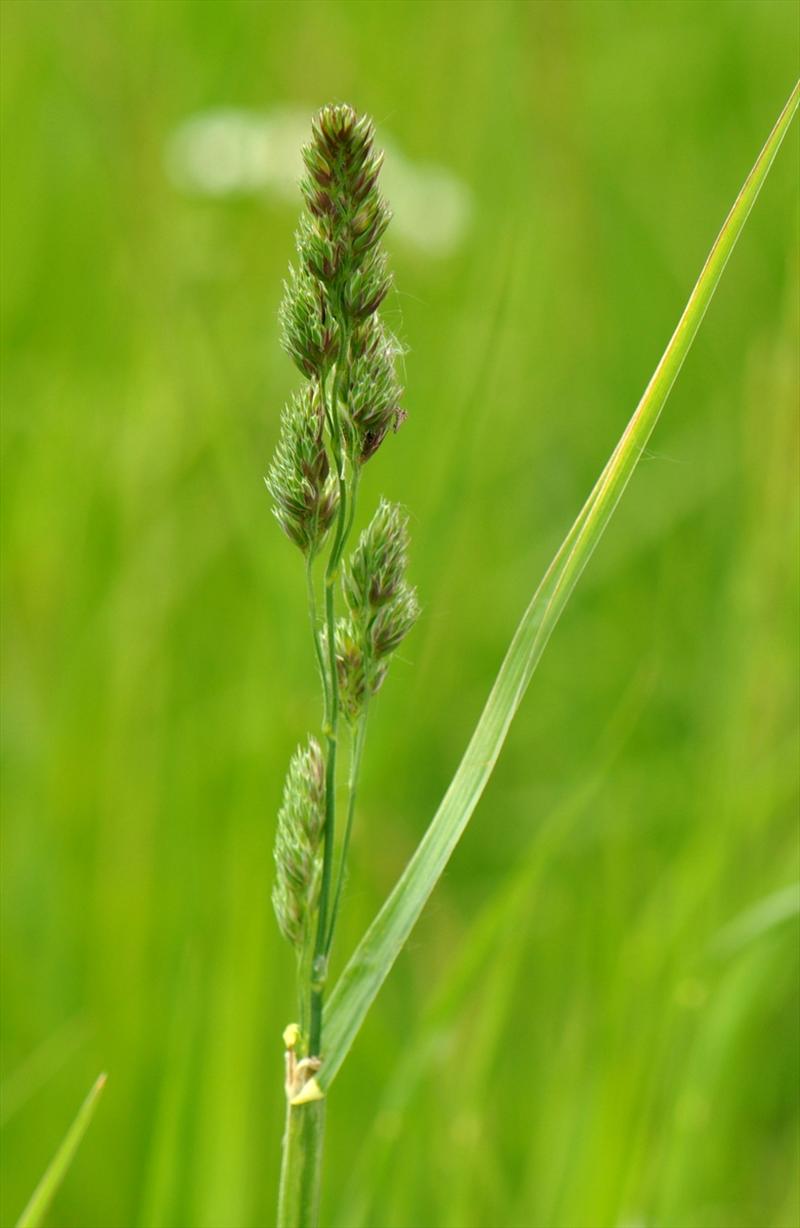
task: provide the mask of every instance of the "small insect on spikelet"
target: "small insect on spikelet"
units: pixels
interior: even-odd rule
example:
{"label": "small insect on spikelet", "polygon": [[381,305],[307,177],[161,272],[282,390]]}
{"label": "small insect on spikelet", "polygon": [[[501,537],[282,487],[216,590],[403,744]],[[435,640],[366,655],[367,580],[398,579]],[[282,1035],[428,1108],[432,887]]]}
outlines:
{"label": "small insect on spikelet", "polygon": [[[373,125],[348,106],[328,106],[312,122],[312,138],[302,152],[305,170],[300,187],[306,206],[296,237],[297,265],[289,269],[279,314],[281,344],[306,382],[284,410],[277,450],[266,479],[276,517],[286,535],[305,555],[312,638],[323,690],[325,751],[312,738],[291,760],[278,822],[275,855],[277,878],[273,899],[281,931],[298,952],[300,1025],[292,1025],[292,1071],[303,1076],[322,1062],[322,1007],[328,961],[345,872],[369,702],[385,680],[389,659],[419,616],[415,592],[406,581],[408,524],[398,508],[383,500],[346,563],[342,564],[355,517],[360,470],[404,419],[396,367],[401,348],[378,314],[392,281],[381,239],[392,216],[377,187],[383,156],[375,151]],[[340,739],[340,715],[348,722],[350,755],[345,826],[340,840],[336,832],[337,755]],[[324,555],[324,618],[318,618],[316,561]],[[298,1080],[294,1076],[292,1104],[297,1104]]]}
{"label": "small insect on spikelet", "polygon": [[355,354],[346,391],[350,419],[359,460],[363,463],[377,451],[390,429],[397,431],[405,416],[399,405],[401,390],[396,374],[395,365],[401,351],[396,340],[380,321],[372,320],[366,329],[361,330],[355,340]]}

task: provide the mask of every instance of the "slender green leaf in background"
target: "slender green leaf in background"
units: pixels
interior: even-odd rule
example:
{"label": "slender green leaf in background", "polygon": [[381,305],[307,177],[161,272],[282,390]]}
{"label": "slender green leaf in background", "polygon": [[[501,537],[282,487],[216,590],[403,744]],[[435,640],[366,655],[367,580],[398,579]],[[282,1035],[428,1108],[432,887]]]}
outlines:
{"label": "slender green leaf in background", "polygon": [[51,1162],[38,1184],[17,1223],[17,1228],[35,1228],[40,1224],[68,1170],[93,1116],[101,1093],[106,1083],[106,1074],[100,1073],[83,1103]]}
{"label": "slender green leaf in background", "polygon": [[750,906],[721,929],[714,937],[709,950],[717,956],[734,954],[779,926],[795,920],[800,914],[800,883],[796,882],[779,889]]}
{"label": "slender green leaf in background", "polygon": [[181,1127],[191,1089],[191,1065],[196,1038],[194,1033],[199,1015],[197,1000],[198,988],[198,971],[196,963],[187,951],[180,968],[174,1008],[168,1031],[164,1038],[164,1073],[151,1129],[151,1142],[147,1167],[140,1183],[139,1228],[161,1228],[175,1221],[175,1204],[180,1168],[180,1139]]}
{"label": "slender green leaf in background", "polygon": [[[407,1127],[413,1103],[431,1070],[454,1043],[459,1019],[463,1020],[470,998],[489,999],[484,982],[502,967],[499,998],[507,1005],[508,991],[517,978],[517,963],[509,955],[519,941],[530,940],[532,898],[541,888],[541,880],[551,857],[592,806],[638,722],[651,691],[650,671],[637,673],[598,736],[596,754],[583,771],[574,778],[569,789],[543,817],[541,825],[515,859],[503,882],[491,893],[478,914],[471,920],[457,951],[443,972],[408,1045],[400,1052],[376,1103],[375,1128],[365,1135],[359,1152],[354,1155],[344,1197],[331,1220],[332,1228],[348,1228],[375,1223],[379,1213],[374,1203],[377,1175],[389,1174],[399,1137]],[[477,1055],[471,1051],[469,1064],[474,1064]]]}
{"label": "slender green leaf in background", "polygon": [[746,220],[800,101],[800,86],[798,82],[750,172],[714,244],[669,343],[619,443],[538,588],[516,632],[469,745],[440,806],[408,866],[347,965],[330,998],[325,1014],[324,1043],[325,1062],[318,1079],[322,1087],[329,1087],[352,1044],[371,1005],[439,879],[478,802],[495,765],[511,723],[550,636],[580,576],[596,546],[644,450]]}

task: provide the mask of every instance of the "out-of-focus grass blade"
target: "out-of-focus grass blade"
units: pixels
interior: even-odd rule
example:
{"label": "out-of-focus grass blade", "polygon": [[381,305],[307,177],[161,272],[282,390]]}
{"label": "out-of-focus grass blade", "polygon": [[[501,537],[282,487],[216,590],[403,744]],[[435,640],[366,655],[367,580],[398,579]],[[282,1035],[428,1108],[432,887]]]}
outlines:
{"label": "out-of-focus grass blade", "polygon": [[322,1087],[329,1087],[348,1052],[373,1001],[425,905],[476,806],[495,765],[508,730],[543,651],[577,581],[592,554],[644,450],[713,295],[728,260],[800,101],[800,86],[798,82],[750,172],[712,248],[671,339],[621,439],[538,588],[516,632],[469,745],[438,810],[405,871],[356,950],[331,994],[324,1018],[324,1064],[318,1078]]}
{"label": "out-of-focus grass blade", "polygon": [[718,955],[726,955],[737,951],[756,939],[800,915],[800,883],[795,883],[776,891],[747,909],[718,931],[711,943],[711,951]]}
{"label": "out-of-focus grass blade", "polygon": [[17,1223],[16,1228],[38,1228],[58,1188],[65,1177],[80,1143],[91,1121],[100,1095],[108,1077],[104,1073],[99,1075],[86,1098],[51,1162],[38,1184]]}
{"label": "out-of-focus grass blade", "polygon": [[181,1153],[182,1122],[190,1087],[196,1022],[200,1016],[198,966],[191,952],[186,952],[178,978],[168,1036],[165,1045],[165,1057],[157,1107],[149,1133],[149,1146],[144,1178],[141,1184],[141,1198],[138,1221],[140,1228],[163,1228],[177,1219],[175,1204],[183,1173],[183,1157]]}
{"label": "out-of-focus grass blade", "polygon": [[[597,754],[570,790],[543,819],[542,824],[515,861],[504,882],[495,889],[467,929],[428,1002],[414,1036],[387,1068],[394,1067],[376,1105],[376,1119],[359,1152],[354,1156],[343,1198],[331,1218],[332,1228],[351,1228],[377,1222],[376,1200],[385,1184],[400,1135],[405,1127],[414,1100],[437,1061],[447,1055],[455,1037],[456,1023],[480,983],[480,999],[488,997],[484,982],[497,966],[505,969],[501,977],[513,982],[517,974],[515,959],[508,957],[519,937],[528,941],[532,926],[524,924],[547,863],[592,804],[636,726],[651,691],[651,672],[643,669],[636,674],[598,738]],[[470,1042],[469,1067],[473,1069],[476,1055]]]}

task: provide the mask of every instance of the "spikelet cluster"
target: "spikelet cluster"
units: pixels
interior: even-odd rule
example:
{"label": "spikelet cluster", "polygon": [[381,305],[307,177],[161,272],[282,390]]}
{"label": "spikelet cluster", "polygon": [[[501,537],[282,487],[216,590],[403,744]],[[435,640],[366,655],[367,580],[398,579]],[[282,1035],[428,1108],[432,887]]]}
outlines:
{"label": "spikelet cluster", "polygon": [[325,767],[322,752],[315,739],[310,738],[306,748],[298,747],[290,762],[279,813],[275,847],[276,878],[272,899],[280,929],[287,940],[300,951],[303,947],[308,923],[313,913],[318,898],[321,862],[321,844],[325,818]]}
{"label": "spikelet cluster", "polygon": [[408,558],[408,521],[397,506],[382,500],[368,528],[363,532],[344,569],[342,582],[349,614],[338,622],[336,633],[336,656],[341,699],[344,712],[351,722],[359,715],[367,698],[378,691],[385,678],[389,658],[411,630],[419,615],[416,592],[407,582],[405,576]]}
{"label": "spikelet cluster", "polygon": [[287,536],[305,553],[317,550],[335,516],[338,498],[335,480],[331,472],[323,435],[323,420],[319,398],[312,385],[308,385],[303,391],[292,398],[283,412],[279,442],[265,482],[274,500],[274,514]]}
{"label": "spikelet cluster", "polygon": [[365,328],[360,331],[356,340],[346,390],[347,404],[359,461],[363,463],[375,453],[390,430],[397,430],[406,416],[398,403],[402,391],[396,373],[396,364],[401,351],[395,338],[377,317],[373,317]]}
{"label": "spikelet cluster", "polygon": [[304,269],[296,270],[290,267],[284,295],[279,308],[279,319],[281,343],[285,351],[307,379],[321,379],[325,377],[338,351],[338,326],[328,307],[325,294],[317,281]]}
{"label": "spikelet cluster", "polygon": [[300,255],[310,272],[327,288],[336,315],[345,310],[352,320],[364,320],[376,310],[388,291],[390,280],[383,257],[377,246],[390,220],[391,214],[376,185],[383,158],[374,151],[374,128],[367,116],[359,116],[348,104],[324,107],[312,123],[312,141],[301,151],[306,171],[300,185],[312,220],[302,228],[299,238]]}
{"label": "spikelet cluster", "polygon": [[[400,347],[376,315],[392,283],[380,241],[392,215],[376,186],[383,156],[375,151],[373,123],[346,105],[325,107],[312,122],[312,141],[302,150],[305,169],[301,188],[308,212],[303,216],[297,233],[298,267],[290,268],[279,313],[282,346],[305,378],[319,391],[337,399],[344,445],[353,465],[360,465],[373,456],[390,430],[396,430],[405,416],[400,407],[401,389],[395,372]],[[298,447],[290,432],[303,425],[290,405],[283,439],[268,482],[279,522],[291,540],[305,550],[318,548],[331,522],[329,494],[317,481],[322,468],[322,456],[311,465],[312,477],[299,477],[283,462]],[[322,453],[334,442],[326,440],[323,420],[315,440]]]}

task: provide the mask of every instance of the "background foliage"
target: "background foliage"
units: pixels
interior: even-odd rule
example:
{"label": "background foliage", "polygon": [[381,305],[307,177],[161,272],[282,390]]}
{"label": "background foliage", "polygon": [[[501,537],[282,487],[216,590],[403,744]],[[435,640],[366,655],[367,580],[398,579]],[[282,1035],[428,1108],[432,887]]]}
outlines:
{"label": "background foliage", "polygon": [[[649,378],[717,229],[792,86],[799,54],[796,6],[782,0],[673,3],[136,3],[4,0],[3,22],[4,565],[2,1223],[13,1222],[99,1068],[110,1071],[104,1100],[50,1219],[69,1228],[243,1228],[272,1222],[282,1111],[280,1032],[290,1013],[290,960],[269,909],[274,818],[288,754],[318,717],[317,691],[296,557],[271,519],[262,480],[294,373],[278,348],[276,311],[299,204],[252,190],[210,195],[177,186],[164,157],[174,127],[213,108],[300,109],[342,97],[375,115],[380,134],[414,164],[441,163],[467,187],[472,204],[467,235],[440,255],[388,234],[398,286],[387,313],[405,343],[408,422],[365,472],[364,508],[383,492],[409,506],[423,618],[375,709],[339,957],[353,946],[412,850],[457,763],[520,612]],[[325,1225],[730,1228],[790,1228],[798,1222],[797,899],[797,136],[783,148],[641,469],[548,651],[475,820],[333,1090],[329,1115]]]}

